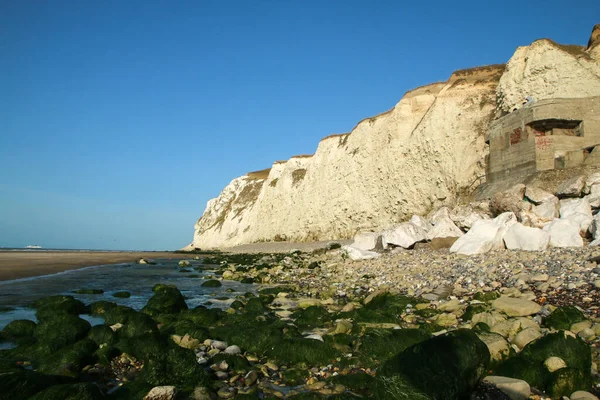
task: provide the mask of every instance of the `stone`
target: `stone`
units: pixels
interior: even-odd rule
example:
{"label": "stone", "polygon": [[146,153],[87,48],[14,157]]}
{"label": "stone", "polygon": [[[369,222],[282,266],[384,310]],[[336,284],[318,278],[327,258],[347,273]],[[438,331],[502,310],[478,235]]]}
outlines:
{"label": "stone", "polygon": [[428,217],[429,221],[433,224],[434,224],[440,219],[446,218],[450,218],[450,210],[448,207],[444,206],[438,209],[434,212],[431,213]]}
{"label": "stone", "polygon": [[544,365],[548,371],[552,373],[553,372],[563,368],[564,368],[568,367],[564,360],[558,357],[554,356],[548,358],[544,361]]}
{"label": "stone", "polygon": [[593,186],[598,185],[600,185],[600,172],[596,172],[591,174],[586,178],[584,187],[583,192],[584,193],[589,195],[592,190]]}
{"label": "stone", "polygon": [[484,378],[483,381],[489,382],[493,384],[504,393],[509,396],[511,400],[526,400],[529,398],[531,391],[530,385],[526,381],[507,377],[499,376],[495,376],[491,375]]}
{"label": "stone", "polygon": [[499,311],[503,312],[507,315],[511,317],[527,316],[532,315],[537,313],[541,310],[541,306],[535,302],[523,299],[504,296],[502,296],[492,302],[492,307]]}
{"label": "stone", "polygon": [[251,386],[255,384],[259,377],[258,371],[252,370],[245,375],[244,380],[244,384],[247,386]]}
{"label": "stone", "polygon": [[580,235],[580,225],[577,223],[570,220],[560,219],[555,219],[543,228],[543,230],[550,234],[550,241],[549,243],[551,247],[583,247],[583,240]]}
{"label": "stone", "polygon": [[433,228],[432,224],[423,217],[418,215],[413,215],[410,220],[409,222],[417,226],[427,232]]}
{"label": "stone", "polygon": [[552,200],[542,203],[543,204],[533,206],[531,212],[538,216],[541,220],[551,220],[555,218],[558,218],[560,214],[559,210],[560,206],[559,198],[554,197]]}
{"label": "stone", "polygon": [[600,239],[600,213],[597,213],[593,218],[588,229],[589,232],[595,240]]}
{"label": "stone", "polygon": [[496,193],[492,196],[491,203],[491,209],[494,214],[500,214],[506,212],[511,212],[516,214],[525,209],[523,202],[526,187],[522,184],[518,184],[505,191]]}
{"label": "stone", "polygon": [[546,232],[540,229],[536,228],[527,227],[519,223],[516,223],[511,226],[504,235],[503,239],[507,249],[515,250],[516,249],[532,251],[539,251],[544,250],[548,247],[550,240],[550,235]]}
{"label": "stone", "polygon": [[208,388],[202,386],[199,386],[195,387],[193,392],[190,397],[190,400],[212,400],[211,398],[211,394]]}
{"label": "stone", "polygon": [[539,329],[531,328],[531,327],[523,330],[518,333],[514,338],[512,342],[514,344],[521,349],[525,347],[526,345],[542,336],[542,334]]}
{"label": "stone", "polygon": [[503,239],[509,225],[516,222],[516,216],[512,213],[505,213],[492,220],[477,220],[470,230],[463,236],[458,239],[450,248],[450,252],[467,255],[482,254],[492,250],[499,250],[505,247]]}
{"label": "stone", "polygon": [[175,386],[158,386],[153,388],[152,388],[144,398],[144,400],[176,400],[177,391]]}
{"label": "stone", "polygon": [[178,266],[183,267],[187,267],[191,265],[190,262],[191,261],[185,260],[181,260],[178,262]]}
{"label": "stone", "polygon": [[382,248],[381,235],[377,233],[371,232],[364,232],[359,234],[354,237],[354,241],[351,246],[354,248],[365,251],[369,251],[378,248]]}
{"label": "stone", "polygon": [[552,201],[558,201],[558,198],[551,193],[537,187],[527,186],[524,195],[526,198],[536,205],[540,205],[540,204]]}
{"label": "stone", "polygon": [[[404,377],[408,379],[414,387],[423,392],[431,398],[439,399],[462,398],[467,398],[481,377],[487,370],[490,360],[490,356],[487,346],[477,336],[474,332],[468,329],[458,329],[414,344],[398,354],[390,358],[377,369],[377,380],[382,383]],[[451,386],[450,396],[448,390]],[[390,398],[381,396],[377,398]]]}
{"label": "stone", "polygon": [[592,217],[591,206],[586,198],[581,199],[564,199],[560,201],[560,218],[570,220],[579,224],[580,232],[586,233],[592,221]]}
{"label": "stone", "polygon": [[432,240],[436,238],[457,238],[463,236],[464,234],[454,223],[450,218],[439,218],[436,222],[434,226],[428,231],[427,236],[427,240]]}
{"label": "stone", "polygon": [[590,193],[586,196],[585,197],[589,203],[591,207],[596,208],[600,208],[600,184],[595,184],[595,185],[591,187],[591,189]]}
{"label": "stone", "polygon": [[596,338],[596,335],[594,330],[590,328],[587,328],[583,329],[577,333],[578,336],[587,341],[590,341]]}
{"label": "stone", "polygon": [[504,337],[512,341],[513,341],[518,333],[528,328],[532,328],[540,331],[540,326],[531,319],[520,317],[515,318],[511,318],[507,320],[499,322],[491,326],[490,331],[500,334]]}
{"label": "stone", "polygon": [[456,316],[456,315],[449,313],[442,313],[437,316],[434,321],[438,325],[445,328],[450,327],[457,326],[458,324],[458,320]]}
{"label": "stone", "polygon": [[427,234],[423,229],[412,223],[407,222],[399,225],[394,228],[384,231],[382,235],[383,247],[386,248],[390,245],[400,246],[406,249],[411,248],[416,243],[426,240]]}
{"label": "stone", "polygon": [[486,345],[490,353],[491,361],[496,362],[501,361],[505,359],[510,355],[511,351],[511,347],[507,340],[501,335],[496,333],[490,332],[483,332],[478,334],[479,339],[483,341]]}
{"label": "stone", "polygon": [[598,400],[598,397],[589,392],[580,390],[574,392],[569,396],[570,400]]}
{"label": "stone", "polygon": [[582,193],[585,183],[586,179],[584,175],[579,175],[564,181],[559,185],[557,189],[556,194],[559,198],[570,197],[579,197]]}
{"label": "stone", "polygon": [[239,354],[241,353],[241,349],[237,346],[236,345],[232,345],[225,348],[224,353],[227,354],[233,354],[231,355]]}
{"label": "stone", "polygon": [[219,351],[224,351],[228,346],[229,345],[225,342],[216,340],[211,340],[210,342],[210,346],[214,349],[221,350]]}
{"label": "stone", "polygon": [[452,210],[450,214],[450,218],[458,228],[465,231],[469,230],[473,225],[477,221],[483,219],[489,219],[489,217],[483,213],[475,211],[470,205],[468,206],[457,206]]}
{"label": "stone", "polygon": [[148,264],[148,263],[145,259],[141,258],[138,262],[138,264]]}
{"label": "stone", "polygon": [[354,261],[360,260],[364,260],[377,258],[381,256],[381,254],[376,252],[362,250],[349,245],[344,245],[346,246],[342,246],[342,251],[346,253],[349,258]]}
{"label": "stone", "polygon": [[571,324],[569,330],[574,333],[577,334],[581,331],[592,327],[592,322],[588,320],[583,320],[585,321],[582,321]]}

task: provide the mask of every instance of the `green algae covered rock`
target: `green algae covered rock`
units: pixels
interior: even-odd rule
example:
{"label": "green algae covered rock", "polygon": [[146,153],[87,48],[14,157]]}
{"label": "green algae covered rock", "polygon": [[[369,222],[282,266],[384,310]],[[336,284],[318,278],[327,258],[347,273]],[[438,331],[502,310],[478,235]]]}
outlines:
{"label": "green algae covered rock", "polygon": [[27,400],[37,393],[51,386],[64,382],[61,378],[40,373],[35,371],[23,370],[5,373],[0,374],[0,399],[13,400]]}
{"label": "green algae covered rock", "polygon": [[246,313],[253,314],[261,314],[265,312],[267,310],[261,299],[256,297],[248,300],[248,301],[242,310]]}
{"label": "green algae covered rock", "polygon": [[191,309],[183,311],[178,315],[178,320],[186,320],[203,327],[209,327],[214,325],[222,316],[222,312],[217,309],[210,309],[206,307],[202,306],[198,306],[198,307]]}
{"label": "green algae covered rock", "polygon": [[323,326],[324,324],[332,319],[333,315],[328,312],[327,309],[322,306],[315,306],[310,306],[304,309],[299,309],[293,313],[291,317],[295,319],[295,323],[300,329],[307,328],[311,328]]}
{"label": "green algae covered rock", "polygon": [[573,306],[563,306],[556,308],[546,319],[545,317],[544,323],[547,327],[552,328],[559,330],[568,330],[572,324],[583,321],[585,320],[585,316],[580,310]]}
{"label": "green algae covered rock", "polygon": [[131,293],[127,291],[120,291],[112,294],[113,297],[118,298],[127,298],[131,297]]}
{"label": "green algae covered rock", "polygon": [[98,316],[103,316],[105,313],[114,308],[117,307],[117,303],[102,300],[100,301],[94,302],[89,305],[90,313],[91,315]]}
{"label": "green algae covered rock", "polygon": [[201,286],[204,287],[212,288],[217,287],[221,287],[222,285],[222,284],[219,280],[212,279],[204,281]]}
{"label": "green algae covered rock", "polygon": [[121,356],[121,351],[114,346],[110,345],[103,345],[95,351],[94,355],[96,362],[102,365],[109,365],[112,360],[116,357]]}
{"label": "green algae covered rock", "polygon": [[54,375],[59,375],[77,377],[84,366],[91,364],[96,360],[93,355],[99,346],[93,340],[89,339],[84,339],[72,345],[63,348],[45,357],[40,360],[38,371]]}
{"label": "green algae covered rock", "polygon": [[414,398],[423,398],[423,393],[431,398],[446,400],[467,397],[486,371],[490,361],[490,354],[486,345],[479,339],[475,333],[467,329],[459,329],[415,344],[385,362],[378,371],[378,398],[400,399],[405,398],[403,392],[408,390]]}
{"label": "green algae covered rock", "polygon": [[88,338],[94,341],[97,345],[106,344],[112,344],[116,342],[116,333],[109,327],[105,325],[97,325],[92,327],[88,333]]}
{"label": "green algae covered rock", "polygon": [[[575,390],[589,390],[591,386],[591,349],[582,339],[573,335],[561,331],[547,335],[527,344],[519,354],[508,359],[496,369],[495,374],[524,380],[537,389],[555,393],[562,393],[570,388],[574,388],[570,393]],[[543,363],[550,357],[557,357],[563,360],[567,367],[551,373]],[[564,369],[570,371],[558,373]]]}
{"label": "green algae covered rock", "polygon": [[340,356],[340,352],[330,345],[319,340],[300,338],[283,339],[274,344],[273,348],[266,352],[269,356],[282,363],[306,363],[310,365],[326,365],[331,363],[335,358]]}
{"label": "green algae covered rock", "polygon": [[35,329],[34,336],[39,344],[46,347],[51,352],[66,346],[72,344],[85,337],[91,328],[90,323],[76,316],[65,313],[56,313],[53,319],[45,319],[40,322]]}
{"label": "green algae covered rock", "polygon": [[495,291],[491,291],[489,292],[477,292],[472,299],[488,303],[500,297],[499,293]]}
{"label": "green algae covered rock", "polygon": [[413,385],[405,375],[391,375],[389,376],[378,376],[376,380],[374,392],[374,398],[378,400],[433,400],[438,398],[431,397],[420,390]]}
{"label": "green algae covered rock", "polygon": [[19,344],[26,343],[30,343],[34,341],[34,333],[37,325],[35,322],[28,320],[15,320],[7,324],[1,332],[0,330],[0,339],[13,341]]}
{"label": "green algae covered rock", "polygon": [[96,385],[89,383],[79,383],[77,384],[65,384],[53,386],[39,392],[34,396],[29,399],[32,400],[53,400],[57,399],[66,400],[97,400],[105,398],[100,390]]}
{"label": "green algae covered rock", "polygon": [[141,372],[139,378],[153,386],[172,385],[177,386],[177,389],[191,391],[195,387],[199,385],[206,385],[208,382],[208,378],[203,368],[197,362],[195,354],[192,350],[184,349],[173,344],[162,348],[160,354],[144,359],[144,367]]}
{"label": "green algae covered rock", "polygon": [[468,306],[467,307],[464,313],[462,314],[461,319],[465,321],[470,321],[473,317],[475,314],[482,313],[488,311],[490,307],[488,305],[484,304],[472,304]]}
{"label": "green algae covered rock", "polygon": [[118,331],[120,337],[134,338],[144,334],[151,333],[158,333],[157,323],[149,316],[145,314],[138,312],[134,312],[127,315],[123,323],[123,327],[120,329]]}
{"label": "green algae covered rock", "polygon": [[374,366],[380,361],[386,360],[403,351],[410,346],[428,339],[432,336],[429,333],[421,329],[370,329],[365,333],[361,339],[360,352],[360,358],[362,362],[368,366]]}
{"label": "green algae covered rock", "polygon": [[53,319],[56,314],[60,313],[64,313],[72,315],[86,314],[90,310],[80,301],[75,299],[71,296],[57,295],[59,296],[50,296],[37,300],[31,304],[32,308],[36,309],[36,316],[40,322],[46,319]]}
{"label": "green algae covered rock", "polygon": [[550,377],[545,391],[555,399],[563,398],[563,396],[569,396],[574,392],[578,390],[589,390],[592,386],[592,379],[589,373],[587,373],[579,369],[571,368],[562,368],[552,373]]}
{"label": "green algae covered rock", "polygon": [[153,287],[154,295],[149,299],[147,304],[141,311],[154,317],[163,314],[175,314],[188,309],[187,305],[183,296],[176,286],[172,285],[158,284]]}

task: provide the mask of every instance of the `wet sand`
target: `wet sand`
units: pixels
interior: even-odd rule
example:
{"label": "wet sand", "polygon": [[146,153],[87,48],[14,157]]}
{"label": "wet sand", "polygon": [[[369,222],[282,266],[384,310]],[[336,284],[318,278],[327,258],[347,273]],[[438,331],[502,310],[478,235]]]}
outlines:
{"label": "wet sand", "polygon": [[0,281],[51,274],[90,266],[134,262],[142,258],[149,260],[157,258],[167,258],[172,259],[193,258],[197,254],[183,254],[168,252],[96,252],[88,251],[74,252],[52,251],[0,251]]}

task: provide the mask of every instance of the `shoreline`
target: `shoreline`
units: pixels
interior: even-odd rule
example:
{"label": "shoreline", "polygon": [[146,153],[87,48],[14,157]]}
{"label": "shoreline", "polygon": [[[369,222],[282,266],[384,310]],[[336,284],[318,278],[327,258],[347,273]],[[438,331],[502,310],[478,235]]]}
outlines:
{"label": "shoreline", "polygon": [[0,251],[0,281],[5,281],[53,274],[88,267],[124,263],[137,262],[140,258],[151,259],[161,258],[174,259],[194,258],[197,254],[188,254],[160,251],[162,252],[140,251],[56,251],[52,250],[46,251],[19,251],[12,250],[8,251]]}

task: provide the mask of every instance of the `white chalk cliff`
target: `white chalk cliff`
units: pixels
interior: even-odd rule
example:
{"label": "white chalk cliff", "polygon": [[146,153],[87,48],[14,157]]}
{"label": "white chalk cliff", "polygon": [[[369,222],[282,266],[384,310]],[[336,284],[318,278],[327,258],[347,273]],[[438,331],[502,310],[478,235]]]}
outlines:
{"label": "white chalk cliff", "polygon": [[536,99],[600,96],[600,25],[596,25],[588,47],[563,46],[546,39],[518,49],[506,65],[489,66],[457,71],[446,82],[432,84],[407,92],[397,105],[389,111],[361,121],[350,133],[330,136],[321,140],[314,155],[293,157],[287,161],[276,161],[270,169],[247,174],[232,181],[218,197],[209,201],[203,215],[196,224],[193,241],[187,248],[215,248],[262,241],[284,240],[301,241],[348,238],[360,231],[387,228],[407,219],[413,214],[424,215],[434,207],[454,203],[459,196],[473,190],[477,185],[478,178],[484,175],[487,146],[484,139],[485,130],[492,119],[522,105],[525,96],[532,96]]}

